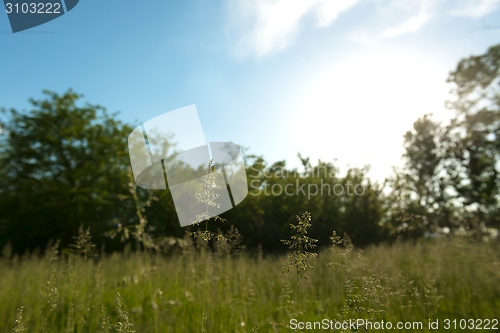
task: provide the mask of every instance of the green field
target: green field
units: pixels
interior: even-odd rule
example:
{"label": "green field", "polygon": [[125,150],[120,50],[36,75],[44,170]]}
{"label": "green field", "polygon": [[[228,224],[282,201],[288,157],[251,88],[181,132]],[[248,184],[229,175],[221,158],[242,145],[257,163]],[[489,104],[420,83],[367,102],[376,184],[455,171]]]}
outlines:
{"label": "green field", "polygon": [[[439,319],[440,331],[444,331],[445,320],[462,319],[500,319],[500,253],[498,243],[479,243],[456,238],[445,240],[420,242],[416,244],[405,243],[367,248],[363,251],[355,249],[346,254],[345,248],[325,249],[309,261],[315,268],[306,271],[307,279],[301,274],[296,304],[296,273],[292,270],[288,273],[282,273],[282,267],[287,265],[288,258],[284,256],[249,255],[244,251],[234,252],[227,246],[219,246],[205,256],[203,244],[184,244],[168,254],[126,251],[120,254],[97,256],[87,260],[82,256],[63,254],[56,257],[50,250],[41,259],[37,254],[0,261],[0,312],[1,332],[201,332],[203,307],[206,314],[204,322],[207,332],[289,332],[290,319],[305,321],[369,319],[373,322],[422,322],[425,331],[429,320]],[[206,279],[203,271],[206,263]],[[405,331],[421,331],[416,328]],[[8,247],[3,253],[8,256]]]}

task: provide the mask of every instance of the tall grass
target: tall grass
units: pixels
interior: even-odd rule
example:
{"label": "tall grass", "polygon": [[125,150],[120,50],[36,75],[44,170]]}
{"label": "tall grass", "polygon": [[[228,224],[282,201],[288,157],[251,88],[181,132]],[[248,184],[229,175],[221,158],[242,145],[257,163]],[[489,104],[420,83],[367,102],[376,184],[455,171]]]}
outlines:
{"label": "tall grass", "polygon": [[[0,332],[196,332],[200,330],[199,316],[202,311],[202,298],[205,290],[205,309],[208,332],[288,332],[280,323],[289,323],[291,318],[283,309],[292,296],[286,297],[281,267],[287,264],[287,256],[253,257],[241,250],[236,252],[221,245],[216,252],[206,251],[206,267],[204,262],[204,247],[187,241],[185,246],[168,255],[148,252],[127,252],[93,257],[66,254],[60,255],[49,250],[44,257],[34,254],[0,260]],[[301,291],[296,293],[301,310],[297,319],[303,321],[373,318],[388,321],[420,321],[427,323],[429,319],[500,319],[500,248],[498,244],[476,243],[460,239],[445,240],[371,247],[363,251],[355,248],[350,251],[346,241],[339,250],[323,250],[309,262],[316,268],[308,272],[309,281],[298,285]],[[206,287],[202,282],[204,278],[204,266],[206,270]],[[3,254],[9,255],[8,247]]]}

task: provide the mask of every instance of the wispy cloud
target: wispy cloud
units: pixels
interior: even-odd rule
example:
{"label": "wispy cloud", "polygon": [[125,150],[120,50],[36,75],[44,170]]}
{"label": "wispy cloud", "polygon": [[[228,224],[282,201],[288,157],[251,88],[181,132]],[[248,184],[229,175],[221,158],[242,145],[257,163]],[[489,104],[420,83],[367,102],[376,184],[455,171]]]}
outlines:
{"label": "wispy cloud", "polygon": [[317,27],[326,27],[336,20],[340,14],[356,4],[359,0],[239,0],[229,0],[228,5],[230,18],[229,25],[229,30],[237,35],[237,49],[241,55],[253,54],[258,57],[267,56],[282,50],[292,42],[299,31],[305,17],[309,16],[315,19]]}
{"label": "wispy cloud", "polygon": [[457,8],[451,11],[452,15],[473,18],[480,18],[484,16],[489,14],[499,8],[500,8],[500,0],[467,0],[459,2]]}
{"label": "wispy cloud", "polygon": [[417,31],[430,21],[442,0],[414,0],[410,1],[392,0],[374,0],[370,2],[374,7],[374,12],[370,19],[362,26],[350,32],[347,37],[351,41],[362,43],[374,42],[381,39],[392,38]]}
{"label": "wispy cloud", "polygon": [[382,39],[391,38],[418,31],[433,19],[449,15],[467,17],[477,19],[489,14],[500,8],[500,0],[413,0],[409,1],[395,0],[370,0],[377,6],[371,20],[348,34],[348,39],[355,42],[366,43],[374,42]]}
{"label": "wispy cloud", "polygon": [[387,29],[380,34],[384,38],[390,38],[398,36],[404,34],[416,31],[424,25],[430,18],[430,14],[424,11],[423,11],[407,19],[401,23]]}
{"label": "wispy cloud", "polygon": [[263,57],[272,55],[283,50],[291,44],[304,27],[306,22],[312,22],[318,28],[323,28],[331,25],[343,13],[360,4],[365,5],[371,10],[371,14],[363,21],[363,25],[347,33],[347,38],[353,42],[367,43],[399,36],[418,31],[434,18],[451,15],[477,19],[489,14],[500,8],[500,0],[227,0],[229,21],[226,30],[228,35],[234,42],[236,53],[241,56],[248,56]]}

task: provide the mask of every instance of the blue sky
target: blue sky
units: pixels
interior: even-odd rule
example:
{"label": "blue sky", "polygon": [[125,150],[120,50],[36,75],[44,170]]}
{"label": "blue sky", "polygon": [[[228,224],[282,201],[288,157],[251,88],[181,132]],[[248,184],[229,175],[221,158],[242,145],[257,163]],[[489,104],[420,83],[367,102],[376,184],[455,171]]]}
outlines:
{"label": "blue sky", "polygon": [[447,75],[462,57],[485,52],[488,47],[500,41],[500,29],[484,29],[500,23],[500,0],[268,0],[166,1],[82,0],[72,11],[53,21],[26,31],[12,34],[6,13],[0,13],[0,107],[26,109],[30,97],[39,98],[43,88],[63,93],[68,87],[85,96],[85,101],[105,106],[110,111],[119,111],[122,120],[136,124],[168,111],[195,103],[208,141],[231,141],[249,148],[249,153],[262,155],[269,162],[286,159],[289,166],[300,166],[296,153],[327,161],[337,160],[338,166],[372,164],[372,177],[380,179],[390,174],[391,166],[397,164],[401,155],[402,135],[420,115],[432,112],[441,120],[452,114],[443,108],[449,87],[445,83]]}

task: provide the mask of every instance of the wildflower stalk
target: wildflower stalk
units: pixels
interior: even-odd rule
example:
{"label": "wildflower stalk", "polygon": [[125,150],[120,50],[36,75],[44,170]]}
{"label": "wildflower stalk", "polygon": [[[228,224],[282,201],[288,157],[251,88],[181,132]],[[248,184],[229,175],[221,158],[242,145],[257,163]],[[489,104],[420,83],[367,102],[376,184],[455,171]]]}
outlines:
{"label": "wildflower stalk", "polygon": [[225,237],[216,233],[210,232],[208,229],[208,223],[210,219],[219,220],[223,222],[226,221],[217,215],[211,216],[210,214],[209,207],[214,207],[218,208],[221,206],[215,201],[221,196],[214,191],[222,189],[217,183],[217,174],[213,171],[215,171],[213,160],[210,160],[207,166],[207,175],[201,179],[203,190],[195,194],[197,200],[205,205],[207,209],[203,213],[196,215],[195,220],[190,222],[194,224],[199,224],[203,221],[205,221],[205,230],[201,232],[199,231],[190,234],[195,238],[200,237],[205,243],[203,266],[203,281],[202,304],[201,333],[206,332],[206,326],[207,318],[205,310],[206,279],[207,261],[208,242],[213,239],[221,240],[225,240]]}
{"label": "wildflower stalk", "polygon": [[21,307],[17,309],[17,312],[15,321],[14,326],[12,330],[15,333],[22,333],[26,331],[26,329],[23,322],[23,314],[24,306],[21,306]]}
{"label": "wildflower stalk", "polygon": [[126,308],[125,303],[119,292],[115,296],[115,304],[116,310],[118,314],[118,321],[113,327],[117,332],[122,333],[136,333],[136,331],[132,329],[134,325],[130,320],[130,316]]}
{"label": "wildflower stalk", "polygon": [[[203,272],[204,270],[203,281],[203,287],[202,302],[202,306],[201,331],[205,333],[205,327],[204,327],[206,315],[205,314],[205,303],[206,283],[206,264],[207,258],[208,244],[206,244],[204,251],[204,265]],[[208,220],[206,220],[205,223],[205,233],[208,233]],[[207,207],[207,214],[208,212],[208,205]]]}
{"label": "wildflower stalk", "polygon": [[146,213],[146,209],[152,205],[153,201],[160,201],[154,191],[149,191],[147,199],[141,199],[137,189],[139,188],[135,183],[134,176],[130,167],[128,173],[129,181],[128,185],[130,195],[119,194],[118,197],[119,201],[132,200],[135,207],[135,212],[138,222],[137,224],[122,225],[122,223],[117,223],[116,228],[108,231],[104,234],[113,239],[119,235],[121,235],[120,242],[126,242],[132,237],[146,250],[152,249],[155,250],[159,250],[159,244],[148,231],[149,224]]}
{"label": "wildflower stalk", "polygon": [[[287,257],[290,261],[289,265],[282,268],[282,272],[285,273],[289,272],[292,267],[295,267],[296,277],[295,298],[296,311],[298,315],[299,303],[299,283],[300,274],[308,269],[312,269],[314,268],[309,262],[310,258],[317,257],[317,253],[308,251],[310,249],[315,248],[318,240],[307,236],[308,229],[311,225],[311,217],[310,213],[306,211],[300,216],[296,216],[298,222],[296,225],[292,224],[290,226],[292,230],[296,231],[296,234],[292,236],[290,240],[281,240],[281,242],[290,247],[288,248],[295,250]],[[304,275],[304,279],[308,279],[308,277]]]}
{"label": "wildflower stalk", "polygon": [[91,258],[95,255],[95,246],[92,242],[90,231],[90,227],[85,230],[84,231],[83,226],[80,226],[78,230],[78,236],[74,237],[75,243],[70,246],[73,250],[75,254],[83,257],[85,261]]}

